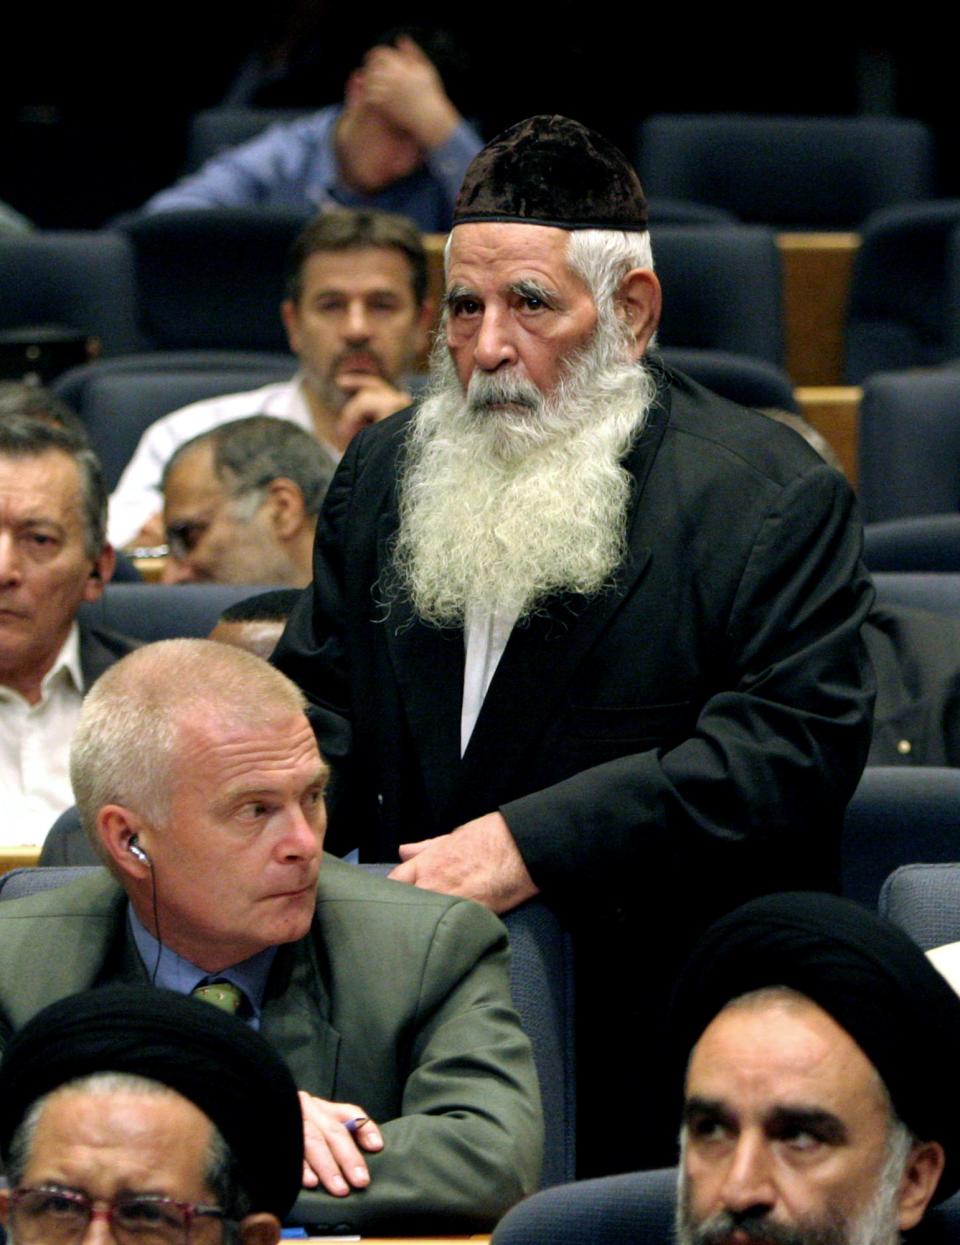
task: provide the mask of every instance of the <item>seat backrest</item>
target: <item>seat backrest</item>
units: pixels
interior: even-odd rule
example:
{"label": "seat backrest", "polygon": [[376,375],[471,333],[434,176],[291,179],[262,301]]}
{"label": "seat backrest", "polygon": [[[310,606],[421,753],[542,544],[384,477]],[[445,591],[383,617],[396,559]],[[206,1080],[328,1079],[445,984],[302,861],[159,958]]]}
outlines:
{"label": "seat backrest", "polygon": [[526,1199],[508,1212],[494,1231],[491,1245],[598,1245],[664,1245],[672,1240],[677,1178],[676,1169],[670,1168],[582,1181],[546,1190]]}
{"label": "seat backrest", "polygon": [[921,372],[884,373],[870,377],[864,385],[859,432],[859,497],[865,521],[874,522],[923,514],[940,514],[960,511],[960,369],[940,369]]}
{"label": "seat backrest", "polygon": [[947,304],[949,281],[947,257],[953,232],[960,221],[960,198],[889,208],[866,221],[852,271],[846,331],[845,379],[852,384],[859,384],[872,373],[933,365],[951,357],[951,343],[957,341],[957,329],[950,324]]}
{"label": "seat backrest", "polygon": [[907,572],[960,572],[960,512],[898,519],[866,525],[864,529],[864,561],[870,571]]}
{"label": "seat backrest", "polygon": [[155,420],[192,402],[259,387],[275,381],[288,380],[296,366],[290,355],[260,353],[240,356],[232,363],[226,352],[217,352],[220,366],[185,367],[183,371],[153,367],[149,356],[137,356],[143,360],[141,367],[116,369],[96,363],[67,373],[53,388],[79,413],[103,465],[108,488],[113,489],[137,447],[142,434]]}
{"label": "seat backrest", "polygon": [[908,573],[880,572],[873,576],[878,603],[886,605],[900,605],[960,617],[960,574],[944,573]]}
{"label": "seat backrest", "polygon": [[658,336],[661,347],[709,349],[750,356],[781,367],[784,357],[782,318],[782,271],[775,236],[770,230],[740,226],[653,226],[651,235],[654,257],[664,293],[662,318]]}
{"label": "seat backrest", "polygon": [[917,862],[940,862],[960,860],[960,769],[917,766],[867,767],[845,813],[841,842],[841,894],[875,909],[886,878],[900,866]]}
{"label": "seat backrest", "polygon": [[960,940],[960,863],[955,861],[939,863],[910,863],[897,868],[884,883],[879,899],[878,908],[880,914],[898,925],[926,951],[941,945]]}
{"label": "seat backrest", "polygon": [[223,610],[239,601],[268,590],[269,586],[234,584],[190,584],[112,583],[107,585],[99,600],[81,605],[78,617],[83,621],[149,642],[171,638],[208,636]]}
{"label": "seat backrest", "polygon": [[[513,1003],[532,1046],[540,1084],[545,1126],[544,1153],[541,1187],[545,1188],[572,1180],[575,1174],[575,1111],[576,1101],[574,1011],[574,962],[571,938],[551,909],[540,900],[533,900],[502,916],[510,936],[511,950],[510,984]],[[358,867],[383,877],[396,866],[386,863],[364,863]]]}
{"label": "seat backrest", "polygon": [[130,218],[122,225],[134,248],[137,308],[140,331],[156,349],[222,349],[283,351],[287,344],[278,309],[284,297],[284,276],[289,248],[306,221],[305,213],[284,209],[259,207],[171,211]]}
{"label": "seat backrest", "polygon": [[0,330],[30,325],[55,324],[97,336],[105,354],[110,355],[143,349],[144,344],[136,320],[133,254],[126,236],[110,231],[75,232],[40,231],[19,235],[0,234]]}
{"label": "seat backrest", "polygon": [[724,208],[742,220],[784,228],[821,229],[856,229],[871,212],[897,204],[931,197],[934,189],[934,154],[932,137],[926,127],[915,121],[878,117],[751,116],[739,114],[666,114],[651,116],[638,130],[638,166],[643,186],[649,195],[692,200]]}
{"label": "seat backrest", "polygon": [[207,160],[225,150],[245,142],[275,123],[292,121],[305,114],[299,109],[271,109],[233,106],[211,108],[200,111],[191,118],[188,126],[187,145],[184,173],[194,172]]}
{"label": "seat backrest", "polygon": [[777,408],[793,412],[798,410],[789,376],[780,367],[761,359],[719,351],[665,347],[659,352],[667,366],[685,373],[701,384],[731,401],[753,408]]}

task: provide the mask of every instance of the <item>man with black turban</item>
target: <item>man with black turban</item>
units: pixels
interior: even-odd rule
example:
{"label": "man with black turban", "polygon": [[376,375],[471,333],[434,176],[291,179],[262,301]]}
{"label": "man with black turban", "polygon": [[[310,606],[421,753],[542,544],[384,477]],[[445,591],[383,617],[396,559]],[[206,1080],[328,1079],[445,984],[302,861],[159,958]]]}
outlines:
{"label": "man with black turban", "polygon": [[105,1214],[119,1244],[186,1245],[186,1241],[273,1245],[299,1191],[303,1154],[298,1091],[284,1062],[263,1039],[241,1022],[209,1004],[143,986],[119,986],[68,997],[41,1011],[11,1039],[0,1065],[0,1155],[10,1188],[0,1190],[0,1219],[13,1245],[71,1245],[85,1238],[93,1215]]}
{"label": "man with black turban", "polygon": [[[584,1170],[621,1170],[671,1156],[673,1139],[655,1109],[662,1054],[660,1016],[682,958],[710,920],[756,893],[833,884],[841,817],[867,755],[872,681],[858,631],[873,594],[859,560],[860,536],[850,487],[792,432],[716,396],[648,355],[661,313],[643,191],[632,167],[606,138],[564,117],[540,115],[509,128],[475,157],[460,193],[447,253],[444,320],[432,363],[432,388],[420,406],[365,431],[352,443],[332,484],[318,528],[312,589],[304,592],[273,660],[311,696],[322,750],[337,772],[330,827],[331,850],[359,849],[363,860],[400,860],[393,878],[477,900],[502,913],[539,891],[579,923],[579,1016],[592,1030],[579,1060],[581,1142],[594,1152]],[[609,1066],[618,1067],[617,1109],[610,1110]]]}
{"label": "man with black turban", "polygon": [[945,1198],[960,1188],[960,1116],[955,1074],[956,1051],[960,1045],[960,999],[905,933],[856,904],[826,895],[795,893],[756,899],[716,923],[700,943],[678,986],[673,1015],[675,1050],[687,1062],[677,1223],[679,1245],[730,1245],[734,1242],[764,1241],[782,1245],[894,1245],[901,1231],[917,1225],[931,1200]]}

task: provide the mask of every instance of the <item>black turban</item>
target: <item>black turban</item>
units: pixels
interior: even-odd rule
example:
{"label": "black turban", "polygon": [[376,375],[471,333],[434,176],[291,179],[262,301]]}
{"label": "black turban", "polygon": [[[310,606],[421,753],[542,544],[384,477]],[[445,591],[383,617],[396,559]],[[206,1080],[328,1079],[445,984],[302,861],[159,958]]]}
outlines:
{"label": "black turban", "polygon": [[513,125],[492,140],[476,155],[467,170],[454,212],[453,225],[477,222],[518,222],[551,226],[572,230],[592,228],[638,231],[647,229],[647,203],[636,172],[616,146],[600,134],[571,119],[560,116],[539,115]]}
{"label": "black turban", "polygon": [[960,1048],[960,999],[919,948],[901,929],[853,902],[825,894],[789,893],[754,899],[716,922],[699,942],[677,985],[671,1015],[673,1048],[685,1060],[707,1026],[728,1002],[750,991],[773,986],[788,986],[818,1004],[853,1038],[881,1076],[899,1117],[921,1140],[941,1142],[948,1160],[935,1197],[942,1199],[960,1188],[960,1097],[958,1067]]}
{"label": "black turban", "polygon": [[197,1106],[219,1130],[238,1164],[241,1185],[249,1195],[254,1212],[271,1212],[282,1220],[292,1206],[301,1187],[303,1150],[302,1119],[295,1083],[282,1058],[260,1036],[241,1021],[210,1004],[151,986],[110,986],[61,999],[36,1015],[10,1039],[0,1065],[0,1155],[6,1165],[13,1135],[34,1101],[69,1081],[99,1072],[131,1073],[163,1083]]}

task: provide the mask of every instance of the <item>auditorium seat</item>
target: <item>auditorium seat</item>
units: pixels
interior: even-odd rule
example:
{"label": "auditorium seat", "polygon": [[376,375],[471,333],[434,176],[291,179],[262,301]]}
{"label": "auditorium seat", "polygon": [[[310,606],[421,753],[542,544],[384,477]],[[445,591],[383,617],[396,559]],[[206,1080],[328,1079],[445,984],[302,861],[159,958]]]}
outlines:
{"label": "auditorium seat", "polygon": [[906,864],[893,871],[884,884],[879,901],[879,913],[898,925],[925,950],[960,939],[960,865],[957,856],[952,862],[921,862]]}
{"label": "auditorium seat", "polygon": [[960,769],[915,766],[867,767],[845,814],[841,840],[841,894],[875,909],[885,880],[899,866],[916,862],[941,862],[960,859]]}
{"label": "auditorium seat", "polygon": [[743,220],[784,229],[827,230],[857,229],[871,213],[896,204],[929,198],[934,192],[934,154],[932,137],[926,127],[914,121],[882,117],[751,116],[739,114],[654,115],[639,126],[637,162],[643,187],[649,195],[692,200],[721,207]]}
{"label": "auditorium seat", "polygon": [[960,574],[948,573],[928,573],[922,572],[908,573],[878,572],[873,577],[877,593],[877,603],[884,605],[900,605],[960,617]]}
{"label": "auditorium seat", "polygon": [[782,320],[782,267],[775,236],[770,230],[743,226],[677,226],[652,227],[651,236],[657,271],[665,293],[658,339],[662,347],[710,349],[750,356],[780,367],[785,362]]}
{"label": "auditorium seat", "polygon": [[121,225],[134,251],[138,319],[141,332],[154,348],[168,350],[208,350],[281,351],[287,345],[280,314],[288,249],[306,222],[305,213],[279,208],[227,208],[168,212],[129,218]]}
{"label": "auditorium seat", "polygon": [[721,351],[674,348],[667,347],[658,352],[668,367],[685,373],[701,384],[731,401],[753,408],[775,408],[796,413],[798,409],[790,380],[782,368],[763,360]]}
{"label": "auditorium seat", "polygon": [[92,335],[98,340],[104,354],[115,355],[142,349],[145,344],[136,325],[133,256],[126,236],[113,232],[38,232],[0,237],[0,331],[30,326],[54,325]]}
{"label": "auditorium seat", "polygon": [[144,354],[91,364],[66,373],[53,384],[53,391],[77,412],[87,429],[92,444],[101,459],[108,486],[112,491],[134,452],[145,429],[162,416],[197,400],[256,388],[272,382],[289,380],[297,364],[290,354],[229,351],[179,352]]}
{"label": "auditorium seat", "polygon": [[957,350],[960,328],[951,324],[947,308],[949,281],[947,260],[953,234],[960,221],[960,198],[890,208],[871,217],[863,227],[860,246],[854,259],[847,320],[845,377],[849,384],[859,384],[876,372],[934,365],[949,359]]}
{"label": "auditorium seat", "polygon": [[275,587],[270,585],[189,583],[185,584],[108,583],[98,601],[81,603],[78,617],[87,624],[123,633],[145,642],[180,637],[207,637],[213,628],[222,611],[237,602]]}
{"label": "auditorium seat", "polygon": [[864,520],[869,523],[925,514],[942,514],[960,512],[960,369],[940,368],[927,370],[884,373],[870,377],[865,384],[860,409],[859,452],[859,497]]}
{"label": "auditorium seat", "polygon": [[960,513],[927,515],[890,520],[866,525],[864,529],[864,560],[870,572],[960,572]]}
{"label": "auditorium seat", "polygon": [[195,171],[209,159],[223,151],[248,141],[273,124],[292,121],[305,114],[301,109],[269,109],[235,106],[222,106],[202,110],[191,117],[188,126],[184,172],[189,173]]}

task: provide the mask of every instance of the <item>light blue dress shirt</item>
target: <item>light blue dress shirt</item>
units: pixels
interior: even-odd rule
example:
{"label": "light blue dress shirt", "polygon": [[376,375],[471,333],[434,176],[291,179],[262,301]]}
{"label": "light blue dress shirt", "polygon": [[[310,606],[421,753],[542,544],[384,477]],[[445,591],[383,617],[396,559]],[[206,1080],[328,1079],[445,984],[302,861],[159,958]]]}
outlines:
{"label": "light blue dress shirt", "polygon": [[132,906],[128,905],[128,917],[131,934],[150,979],[156,986],[189,996],[201,981],[212,978],[228,980],[244,992],[251,1005],[253,1014],[247,1021],[253,1029],[259,1029],[262,1003],[269,974],[277,949],[273,945],[246,960],[215,973],[210,973],[198,967],[155,939],[139,919]]}
{"label": "light blue dress shirt", "polygon": [[442,145],[427,154],[424,166],[375,194],[361,194],[344,185],[340,176],[334,146],[334,129],[342,107],[332,106],[292,122],[276,123],[251,140],[215,156],[194,173],[151,198],[143,209],[149,212],[196,208],[265,206],[301,209],[306,213],[341,207],[366,207],[402,214],[412,219],[423,232],[444,232],[450,228],[453,207],[468,165],[482,144],[476,132],[463,120]]}

